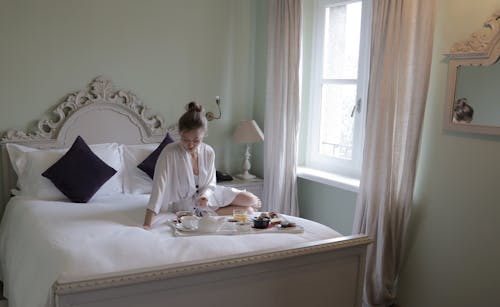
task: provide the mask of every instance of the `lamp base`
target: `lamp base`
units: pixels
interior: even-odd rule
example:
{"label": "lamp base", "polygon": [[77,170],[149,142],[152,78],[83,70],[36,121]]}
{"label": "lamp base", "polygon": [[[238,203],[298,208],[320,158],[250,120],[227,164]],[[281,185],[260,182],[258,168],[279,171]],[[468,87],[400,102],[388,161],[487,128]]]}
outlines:
{"label": "lamp base", "polygon": [[250,158],[250,144],[247,144],[246,147],[244,158],[243,169],[243,173],[235,176],[239,178],[240,179],[245,180],[249,180],[254,179],[257,177],[254,175],[249,173],[250,167],[251,169]]}
{"label": "lamp base", "polygon": [[244,173],[236,175],[237,178],[244,180],[251,180],[257,178],[256,176],[247,172],[244,172]]}

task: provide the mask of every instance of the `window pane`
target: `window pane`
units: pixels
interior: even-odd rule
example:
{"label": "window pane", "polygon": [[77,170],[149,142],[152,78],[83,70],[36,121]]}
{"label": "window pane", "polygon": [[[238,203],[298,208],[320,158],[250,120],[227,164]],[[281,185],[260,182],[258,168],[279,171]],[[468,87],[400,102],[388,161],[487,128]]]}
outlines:
{"label": "window pane", "polygon": [[325,24],[325,36],[323,66],[323,75],[325,79],[357,79],[361,20],[361,2],[352,3],[330,7],[326,9]]}
{"label": "window pane", "polygon": [[341,159],[351,160],[352,156],[354,117],[351,117],[352,110],[355,105],[356,95],[356,84],[323,84],[322,94],[320,136],[320,154]]}

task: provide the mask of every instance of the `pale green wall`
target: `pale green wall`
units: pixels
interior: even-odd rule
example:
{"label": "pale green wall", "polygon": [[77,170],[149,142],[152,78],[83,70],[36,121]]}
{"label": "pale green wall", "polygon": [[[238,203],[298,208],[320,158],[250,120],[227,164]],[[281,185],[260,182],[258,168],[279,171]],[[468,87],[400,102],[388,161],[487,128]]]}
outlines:
{"label": "pale green wall", "polygon": [[426,109],[420,158],[418,168],[408,248],[399,285],[399,301],[403,307],[441,307],[500,306],[499,286],[500,282],[500,246],[498,237],[500,229],[500,138],[448,132],[443,130],[443,117],[447,68],[442,54],[447,52],[454,42],[468,38],[472,32],[479,30],[485,19],[500,8],[500,0],[463,1],[439,0],[438,6],[429,94]]}
{"label": "pale green wall", "polygon": [[356,193],[331,187],[326,185],[313,182],[309,180],[299,178],[298,183],[298,189],[300,213],[302,217],[316,221],[331,227],[343,234],[347,235],[351,234],[355,210]]}
{"label": "pale green wall", "polygon": [[[264,132],[265,114],[266,83],[267,65],[267,31],[268,17],[267,10],[268,0],[255,0],[256,5],[255,54],[255,60],[254,67],[255,71],[254,83],[255,87],[254,98],[254,105],[253,118]],[[252,146],[252,153],[253,159],[251,172],[261,177],[263,176],[263,143],[259,143]],[[242,159],[237,160],[241,166]],[[242,150],[240,156],[244,155]]]}
{"label": "pale green wall", "polygon": [[234,145],[230,137],[237,121],[253,116],[255,32],[256,28],[255,1],[249,0],[105,0],[44,0],[0,0],[0,133],[10,128],[25,129],[43,116],[48,109],[55,106],[67,93],[85,88],[94,77],[101,74],[110,77],[119,88],[130,89],[155,112],[163,115],[168,123],[174,123],[182,112],[186,103],[194,100],[215,111],[215,96],[222,96],[223,119],[210,123],[206,142],[214,146],[217,156],[217,168],[231,170],[240,167],[241,161],[233,157],[242,153],[242,145]]}

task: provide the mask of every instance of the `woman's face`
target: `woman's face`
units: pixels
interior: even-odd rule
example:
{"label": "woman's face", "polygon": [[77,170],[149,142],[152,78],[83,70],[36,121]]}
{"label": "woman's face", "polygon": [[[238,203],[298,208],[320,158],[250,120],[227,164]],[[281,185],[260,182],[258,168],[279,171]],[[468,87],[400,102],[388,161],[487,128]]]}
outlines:
{"label": "woman's face", "polygon": [[189,152],[191,153],[195,151],[200,143],[203,141],[204,134],[204,130],[202,128],[198,128],[193,130],[183,131],[180,133],[181,139],[181,143],[184,149]]}

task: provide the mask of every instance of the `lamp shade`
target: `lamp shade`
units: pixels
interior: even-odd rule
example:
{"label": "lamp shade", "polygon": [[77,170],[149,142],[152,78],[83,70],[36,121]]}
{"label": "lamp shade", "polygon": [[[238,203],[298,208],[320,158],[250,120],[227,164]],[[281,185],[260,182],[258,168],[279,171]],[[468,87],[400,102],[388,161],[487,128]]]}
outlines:
{"label": "lamp shade", "polygon": [[233,135],[233,139],[238,143],[247,143],[247,144],[259,142],[264,140],[264,136],[262,131],[254,120],[244,120],[240,121]]}

